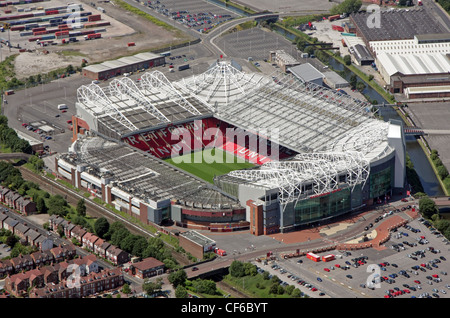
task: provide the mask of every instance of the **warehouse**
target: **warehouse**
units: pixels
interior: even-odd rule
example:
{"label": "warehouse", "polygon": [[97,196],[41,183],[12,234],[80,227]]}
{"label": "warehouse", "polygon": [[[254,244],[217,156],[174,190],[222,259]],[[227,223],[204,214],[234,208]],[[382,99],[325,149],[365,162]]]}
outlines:
{"label": "warehouse", "polygon": [[83,75],[94,80],[104,80],[116,76],[127,73],[158,66],[165,64],[165,57],[149,52],[140,53],[133,56],[125,57],[116,60],[108,61],[98,64],[91,65],[83,68]]}
{"label": "warehouse", "polygon": [[295,66],[288,69],[295,77],[306,83],[312,83],[318,85],[323,86],[323,83],[324,75],[309,63],[299,65]]}
{"label": "warehouse", "polygon": [[[415,54],[395,55],[386,53],[382,53],[377,56],[377,66],[391,93],[405,93],[405,89],[409,87],[420,87],[441,86],[440,91],[440,95],[445,94],[442,90],[444,86],[450,86],[450,60],[448,55],[438,53],[430,54]],[[435,97],[436,93],[429,90],[422,90],[420,94],[421,98]]]}
{"label": "warehouse", "polygon": [[413,39],[384,41],[370,41],[370,48],[374,55],[375,56],[381,53],[388,53],[393,55],[416,54],[430,54],[437,53],[446,54],[450,53],[450,33],[445,33],[441,34],[417,35]]}
{"label": "warehouse", "polygon": [[333,71],[328,71],[323,73],[324,77],[324,82],[330,87],[334,89],[339,89],[343,88],[348,87],[350,86],[349,82]]}
{"label": "warehouse", "polygon": [[380,25],[384,26],[380,28],[373,27],[366,22],[369,21],[371,13],[369,12],[360,12],[350,15],[350,21],[355,27],[357,36],[362,38],[367,48],[371,47],[370,46],[369,42],[374,41],[386,41],[412,39],[417,35],[432,34],[441,34],[447,32],[445,28],[425,10],[421,8],[422,9],[406,10],[394,9],[380,12]]}

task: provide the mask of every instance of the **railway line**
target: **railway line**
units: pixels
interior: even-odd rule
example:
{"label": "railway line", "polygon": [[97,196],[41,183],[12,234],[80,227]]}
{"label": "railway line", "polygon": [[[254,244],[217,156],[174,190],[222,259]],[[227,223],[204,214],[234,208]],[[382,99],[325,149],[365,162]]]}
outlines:
{"label": "railway line", "polygon": [[69,205],[70,204],[76,206],[79,199],[85,199],[86,207],[89,215],[93,217],[105,217],[110,224],[116,221],[121,221],[133,234],[149,236],[154,236],[152,233],[138,226],[133,223],[90,200],[86,200],[85,197],[70,189],[46,177],[38,175],[26,168],[22,167],[17,167],[21,172],[23,178],[36,183],[39,184],[40,188],[48,192],[52,195],[56,195],[58,194],[65,198]]}

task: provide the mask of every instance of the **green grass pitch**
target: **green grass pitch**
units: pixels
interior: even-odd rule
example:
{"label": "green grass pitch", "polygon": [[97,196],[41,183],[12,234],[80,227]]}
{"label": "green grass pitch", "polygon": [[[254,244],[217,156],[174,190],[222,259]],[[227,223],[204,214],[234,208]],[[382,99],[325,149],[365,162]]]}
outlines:
{"label": "green grass pitch", "polygon": [[213,183],[214,176],[222,175],[232,171],[253,167],[255,165],[224,151],[215,148],[199,151],[173,158],[167,159],[165,161],[202,179],[208,182]]}

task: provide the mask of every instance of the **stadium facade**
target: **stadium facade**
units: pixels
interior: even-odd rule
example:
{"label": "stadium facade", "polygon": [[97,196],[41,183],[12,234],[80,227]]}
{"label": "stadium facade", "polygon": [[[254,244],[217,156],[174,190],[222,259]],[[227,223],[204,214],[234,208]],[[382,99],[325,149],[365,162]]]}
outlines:
{"label": "stadium facade", "polygon": [[[247,228],[256,235],[290,231],[345,214],[385,198],[405,186],[405,145],[402,124],[398,122],[385,122],[375,118],[368,104],[311,83],[302,82],[288,73],[277,78],[259,73],[244,72],[238,63],[218,60],[206,72],[171,82],[159,71],[144,73],[137,83],[126,77],[114,79],[105,87],[92,84],[80,87],[78,91],[77,114],[74,118],[74,142],[67,154],[61,155],[56,159],[59,174],[72,182],[74,186],[90,190],[106,202],[148,223],[162,224],[167,219],[181,226],[214,231],[230,231]],[[226,174],[215,176],[213,185],[164,161],[180,155],[207,149],[219,149],[254,164],[252,168],[232,171]]]}

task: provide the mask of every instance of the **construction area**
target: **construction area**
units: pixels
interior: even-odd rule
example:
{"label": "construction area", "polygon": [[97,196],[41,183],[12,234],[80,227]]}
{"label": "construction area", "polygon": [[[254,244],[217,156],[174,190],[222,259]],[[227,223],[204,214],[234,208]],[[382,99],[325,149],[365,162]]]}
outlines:
{"label": "construction area", "polygon": [[80,66],[83,60],[92,63],[175,44],[187,40],[187,36],[157,26],[145,18],[135,16],[131,17],[131,13],[108,1],[85,2],[81,1],[74,3],[67,0],[47,0],[39,2],[11,2],[0,4],[2,13],[1,19],[2,34],[0,35],[2,47],[2,61],[6,56],[18,54],[15,61],[16,73],[19,78],[46,72],[69,65]]}

